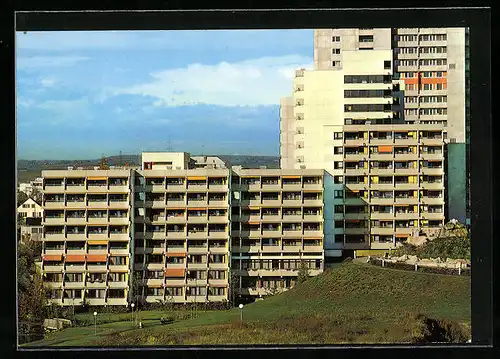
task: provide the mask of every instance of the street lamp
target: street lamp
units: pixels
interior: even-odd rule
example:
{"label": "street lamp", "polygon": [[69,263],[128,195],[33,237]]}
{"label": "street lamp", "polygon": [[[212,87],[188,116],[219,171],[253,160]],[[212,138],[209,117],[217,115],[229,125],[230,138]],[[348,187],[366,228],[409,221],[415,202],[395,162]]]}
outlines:
{"label": "street lamp", "polygon": [[239,304],[240,314],[240,322],[242,322],[242,318],[243,308],[244,307],[243,304]]}
{"label": "street lamp", "polygon": [[131,303],[132,313],[132,320],[134,325],[135,325],[134,316],[133,309],[134,311],[135,304],[133,303]]}
{"label": "street lamp", "polygon": [[94,335],[96,335],[96,321],[97,313],[95,310],[93,314],[94,316],[94,330],[95,328],[94,332]]}

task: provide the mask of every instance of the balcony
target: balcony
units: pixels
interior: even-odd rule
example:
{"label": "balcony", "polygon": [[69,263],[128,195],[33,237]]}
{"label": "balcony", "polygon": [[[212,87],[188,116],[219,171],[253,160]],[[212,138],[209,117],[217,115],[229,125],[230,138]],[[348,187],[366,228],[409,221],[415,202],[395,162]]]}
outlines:
{"label": "balcony", "polygon": [[303,220],[303,216],[300,214],[294,215],[288,214],[284,214],[283,217],[283,221],[286,222],[300,222]]}
{"label": "balcony", "polygon": [[86,284],[86,288],[91,289],[104,289],[108,286],[107,285],[106,281],[99,282],[99,281],[90,282],[87,280]]}
{"label": "balcony", "polygon": [[381,227],[372,227],[370,231],[371,234],[374,235],[393,235],[395,232],[393,227],[385,227],[387,228]]}
{"label": "balcony", "polygon": [[129,193],[129,187],[126,185],[109,185],[109,187],[108,192],[114,194],[114,193],[119,194],[124,194]]}
{"label": "balcony", "polygon": [[[45,209],[63,209],[65,206],[65,202],[61,200],[62,201],[52,201],[46,200],[44,205]],[[79,208],[83,202],[78,202],[78,207],[76,208]],[[70,207],[70,202],[68,202],[68,207]]]}
{"label": "balcony", "polygon": [[166,279],[165,284],[166,287],[174,286],[175,287],[183,286],[187,283],[186,282],[184,278],[182,279]]}
{"label": "balcony", "polygon": [[186,190],[186,184],[167,184],[166,191],[169,192],[185,192]]}
{"label": "balcony", "polygon": [[389,198],[375,197],[371,197],[370,201],[370,204],[377,205],[390,205],[394,203],[394,198]]}
{"label": "balcony", "polygon": [[188,217],[187,220],[188,223],[205,223],[209,220],[208,219],[206,215],[200,216],[194,216],[192,215]]}
{"label": "balcony", "polygon": [[206,263],[187,263],[187,266],[188,270],[194,270],[199,269],[204,270],[208,267],[208,263],[204,262]]}
{"label": "balcony", "polygon": [[197,232],[188,231],[188,238],[193,239],[197,239],[195,238],[202,239],[206,239],[208,236],[208,231],[204,230],[205,231],[195,231]]}
{"label": "balcony", "polygon": [[301,230],[300,228],[295,230],[285,229],[284,228],[283,233],[282,237],[285,238],[300,238],[302,235],[302,228]]}
{"label": "balcony", "polygon": [[373,220],[391,220],[395,218],[394,213],[390,212],[391,213],[377,212],[373,212],[370,214],[370,218]]}
{"label": "balcony", "polygon": [[[55,232],[57,233],[51,232],[46,232],[45,235],[45,239],[48,241],[64,241],[66,238],[65,234],[60,232]],[[82,235],[84,235],[83,233]]]}
{"label": "balcony", "polygon": [[71,282],[65,281],[64,284],[64,288],[67,289],[82,289],[85,287],[85,283],[83,281],[75,282]]}
{"label": "balcony", "polygon": [[[82,184],[83,185],[73,185],[67,184],[65,190],[67,192],[69,192],[73,194],[83,194],[87,192],[86,186]],[[46,192],[44,193],[50,193],[48,192],[44,191]]]}
{"label": "balcony", "polygon": [[208,246],[189,246],[188,244],[188,253],[191,254],[204,254],[208,253]]}
{"label": "balcony", "polygon": [[420,158],[424,160],[443,160],[443,153],[439,152],[437,153],[422,153],[420,154]]}
{"label": "balcony", "polygon": [[302,186],[300,182],[298,183],[282,183],[282,189],[288,191],[300,191],[302,190]]}
{"label": "balcony", "polygon": [[111,305],[117,305],[124,306],[128,304],[127,299],[128,298],[109,298],[108,296],[106,303],[106,304]]}
{"label": "balcony", "polygon": [[127,217],[109,217],[109,221],[108,219],[109,224],[116,225],[128,225],[129,223],[129,218]]}
{"label": "balcony", "polygon": [[[65,221],[64,216],[61,216],[57,217],[46,217],[43,221],[44,224],[56,224],[62,225],[66,224],[64,223]],[[85,224],[85,220],[83,217],[83,224]],[[80,224],[79,222],[78,224]]]}
{"label": "balcony", "polygon": [[394,173],[397,175],[417,175],[418,173],[418,168],[401,167],[399,168],[395,168]]}
{"label": "balcony", "polygon": [[418,188],[418,184],[416,183],[398,183],[396,182],[394,187],[398,190],[417,190]]}
{"label": "balcony", "polygon": [[85,303],[90,306],[103,306],[107,303],[106,302],[104,298],[92,298],[86,297],[85,299]]}
{"label": "balcony", "polygon": [[[394,173],[394,169],[392,167],[390,168],[384,168],[376,167],[372,167],[370,170],[370,174],[375,175],[391,175]],[[374,185],[376,184],[371,184]]]}
{"label": "balcony", "polygon": [[43,267],[43,271],[47,273],[59,273],[63,271],[63,265],[61,264],[46,264],[44,263]]}
{"label": "balcony", "polygon": [[304,206],[313,206],[320,207],[324,204],[323,203],[322,199],[312,199],[304,198],[303,203]]}
{"label": "balcony", "polygon": [[394,187],[395,186],[391,183],[374,183],[370,185],[370,189],[373,190],[392,190]]}
{"label": "balcony", "polygon": [[444,204],[444,199],[441,197],[431,197],[425,196],[421,198],[421,203],[423,204],[434,205],[440,205]]}
{"label": "balcony", "polygon": [[[147,263],[146,266],[147,269],[153,271],[159,271],[164,269],[164,263],[162,262],[158,263]],[[111,268],[115,267],[115,266],[110,266],[110,269],[111,271]],[[126,265],[125,268],[126,266],[128,270],[128,268]],[[116,266],[117,267],[119,267],[120,266]]]}
{"label": "balcony", "polygon": [[97,273],[106,273],[107,269],[107,265],[103,264],[88,264],[87,268],[88,272]]}
{"label": "balcony", "polygon": [[355,182],[353,183],[346,183],[345,186],[349,189],[354,191],[358,190],[366,190],[368,186],[369,185],[362,182]]}
{"label": "balcony", "polygon": [[418,158],[418,154],[416,153],[406,152],[402,152],[400,153],[396,153],[394,154],[394,158],[396,161],[400,161],[417,160]]}
{"label": "balcony", "polygon": [[[442,146],[444,141],[441,137],[428,138],[426,137],[420,137],[420,142],[422,145],[429,146]],[[440,156],[439,159],[441,158]]]}
{"label": "balcony", "polygon": [[354,228],[354,227],[352,228],[344,228],[344,232],[347,236],[347,234],[357,235],[364,234],[368,234],[369,232],[368,228],[364,227],[358,228]]}
{"label": "balcony", "polygon": [[421,217],[422,219],[433,220],[443,220],[445,219],[444,214],[443,212],[421,212]]}
{"label": "balcony", "polygon": [[228,264],[226,263],[209,263],[209,269],[213,270],[217,270],[218,269],[223,270],[228,269]]}
{"label": "balcony", "polygon": [[216,246],[211,246],[209,249],[210,253],[213,254],[224,254],[228,252],[228,248],[225,246],[218,247]]}
{"label": "balcony", "polygon": [[366,145],[366,144],[368,141],[368,139],[362,138],[345,138],[344,141],[344,145],[347,146],[361,146]]}
{"label": "balcony", "polygon": [[419,203],[419,201],[417,197],[407,196],[409,197],[396,197],[395,199],[395,203],[402,204],[409,204],[414,205]]}
{"label": "balcony", "polygon": [[263,205],[270,206],[277,206],[277,207],[281,206],[281,199],[267,199],[263,198],[262,203]]}
{"label": "balcony", "polygon": [[128,255],[129,253],[129,249],[118,248],[114,248],[112,246],[109,250],[110,254],[113,255]]}
{"label": "balcony", "polygon": [[443,168],[435,168],[423,167],[422,166],[421,171],[423,174],[424,175],[443,175],[444,173]]}
{"label": "balcony", "polygon": [[282,251],[281,246],[282,245],[264,245],[262,248],[261,252],[264,253],[278,253]]}
{"label": "balcony", "polygon": [[187,217],[183,214],[184,215],[176,216],[167,216],[166,219],[166,223],[184,223],[187,221]]}
{"label": "balcony", "polygon": [[228,238],[228,233],[226,230],[220,231],[215,231],[211,230],[213,231],[209,231],[208,236],[209,239],[224,239]]}
{"label": "balcony", "polygon": [[416,228],[412,227],[396,227],[395,232],[397,234],[404,234],[411,235],[412,233]]}
{"label": "balcony", "polygon": [[111,281],[108,281],[108,287],[111,289],[123,289],[128,288],[128,284],[125,280],[125,282],[116,281],[118,282]]}
{"label": "balcony", "polygon": [[186,238],[186,234],[184,230],[179,230],[181,231],[167,231],[166,237],[168,238],[166,239],[184,239]]}
{"label": "balcony", "polygon": [[227,192],[228,190],[228,185],[226,184],[211,184],[209,183],[208,187],[208,191],[211,192]]}
{"label": "balcony", "polygon": [[[185,199],[169,199],[167,198],[166,206],[169,207],[186,207],[186,203]],[[195,205],[190,204],[191,207],[195,207]]]}
{"label": "balcony", "polygon": [[[64,270],[68,273],[80,273],[84,272],[86,268],[85,264],[73,265],[66,264]],[[101,266],[104,267],[106,266]]]}
{"label": "balcony", "polygon": [[[87,208],[94,209],[104,209],[108,207],[108,203],[105,199],[104,201],[87,201]],[[75,208],[81,208],[82,206],[81,201],[80,203],[77,207],[76,205]],[[117,208],[114,204],[113,207],[113,208]]]}
{"label": "balcony", "polygon": [[444,188],[444,183],[440,182],[421,182],[420,185],[421,188],[425,190],[443,190]]}
{"label": "balcony", "polygon": [[414,220],[419,218],[418,213],[414,213],[408,212],[410,213],[402,212],[400,213],[396,212],[395,214],[395,218],[399,220]]}
{"label": "balcony", "polygon": [[323,190],[323,185],[320,183],[310,183],[304,182],[303,186],[304,190],[316,190],[320,192]]}
{"label": "balcony", "polygon": [[64,192],[65,188],[63,184],[58,184],[60,185],[45,185],[43,192],[46,194],[59,194]]}
{"label": "balcony", "polygon": [[215,216],[211,215],[213,216],[209,216],[208,221],[208,223],[219,224],[228,223],[228,219],[227,215],[219,216]]}

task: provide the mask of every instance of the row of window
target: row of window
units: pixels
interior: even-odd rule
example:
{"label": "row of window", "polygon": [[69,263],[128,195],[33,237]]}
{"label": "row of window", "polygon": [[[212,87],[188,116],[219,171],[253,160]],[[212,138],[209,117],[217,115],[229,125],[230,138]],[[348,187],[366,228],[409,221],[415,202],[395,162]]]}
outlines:
{"label": "row of window", "polygon": [[391,90],[344,90],[344,98],[366,98],[383,97],[387,97],[392,95],[392,94]]}
{"label": "row of window", "polygon": [[414,116],[419,115],[417,114],[424,115],[447,115],[447,108],[421,108],[419,109],[405,109],[405,115]]}
{"label": "row of window", "polygon": [[[445,83],[438,83],[434,84],[421,84],[420,86],[420,90],[442,90],[447,89],[447,84]],[[405,90],[408,91],[414,91],[418,89],[419,88],[417,84],[405,84]]]}
{"label": "row of window", "polygon": [[[344,83],[355,83],[353,84],[359,83],[357,84],[366,83],[391,83],[393,78],[389,75],[345,75],[344,78]],[[390,67],[390,61],[386,61],[389,63],[389,69]]]}
{"label": "row of window", "polygon": [[408,103],[440,103],[447,102],[447,96],[421,96],[420,98],[415,96],[407,96],[409,97],[405,97],[405,102]]}
{"label": "row of window", "polygon": [[[434,72],[430,71],[423,71],[425,72],[421,72],[422,77],[426,78],[439,77],[439,78],[448,76],[446,71],[438,71]],[[400,74],[402,78],[414,78],[418,77],[417,73],[415,72],[403,72]]]}
{"label": "row of window", "polygon": [[419,40],[419,35],[400,35],[396,36],[397,41],[419,41],[417,40],[424,41],[446,41],[447,39],[447,35],[445,34],[430,34],[428,35],[420,35],[420,39]]}
{"label": "row of window", "polygon": [[406,47],[396,48],[395,51],[398,54],[410,54],[425,53],[423,54],[432,53],[447,53],[447,47],[445,46],[423,46],[418,48],[416,47]]}
{"label": "row of window", "polygon": [[344,105],[344,112],[378,112],[391,111],[393,107],[389,104],[390,105],[384,104],[351,104],[347,105]]}
{"label": "row of window", "polygon": [[396,65],[401,66],[416,66],[420,63],[420,66],[438,66],[447,65],[447,59],[419,59],[421,60],[413,59],[407,59],[405,60],[396,60]]}

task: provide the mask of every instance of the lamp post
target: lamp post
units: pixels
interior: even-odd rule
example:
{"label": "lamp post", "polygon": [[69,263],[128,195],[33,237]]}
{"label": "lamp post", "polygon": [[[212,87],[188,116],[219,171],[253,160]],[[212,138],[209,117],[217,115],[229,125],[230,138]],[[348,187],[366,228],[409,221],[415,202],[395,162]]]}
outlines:
{"label": "lamp post", "polygon": [[242,322],[243,318],[242,320],[243,306],[244,308],[243,304],[239,304],[240,314],[240,322]]}
{"label": "lamp post", "polygon": [[95,310],[93,314],[94,316],[94,330],[95,328],[94,332],[94,335],[96,335],[96,321],[97,313]]}
{"label": "lamp post", "polygon": [[133,311],[134,311],[135,304],[133,303],[131,303],[132,313],[132,319],[134,326],[135,324],[134,315]]}

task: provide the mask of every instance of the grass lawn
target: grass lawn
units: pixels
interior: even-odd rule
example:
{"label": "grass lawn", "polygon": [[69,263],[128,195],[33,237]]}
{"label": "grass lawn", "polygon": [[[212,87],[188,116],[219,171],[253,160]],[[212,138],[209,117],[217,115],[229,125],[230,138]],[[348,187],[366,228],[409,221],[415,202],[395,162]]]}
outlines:
{"label": "grass lawn", "polygon": [[356,262],[343,264],[309,280],[289,291],[245,306],[243,313],[244,322],[240,324],[240,313],[238,308],[224,311],[198,312],[198,318],[182,320],[168,325],[159,325],[160,312],[143,312],[144,329],[131,328],[131,320],[98,325],[98,336],[93,336],[93,326],[67,329],[53,334],[42,341],[34,342],[28,345],[98,346],[192,344],[218,344],[241,343],[250,344],[269,343],[373,343],[410,342],[424,331],[422,319],[416,319],[416,314],[422,314],[430,318],[439,319],[443,318],[463,324],[470,323],[470,304],[471,298],[470,277],[449,276],[396,270],[378,267]]}

